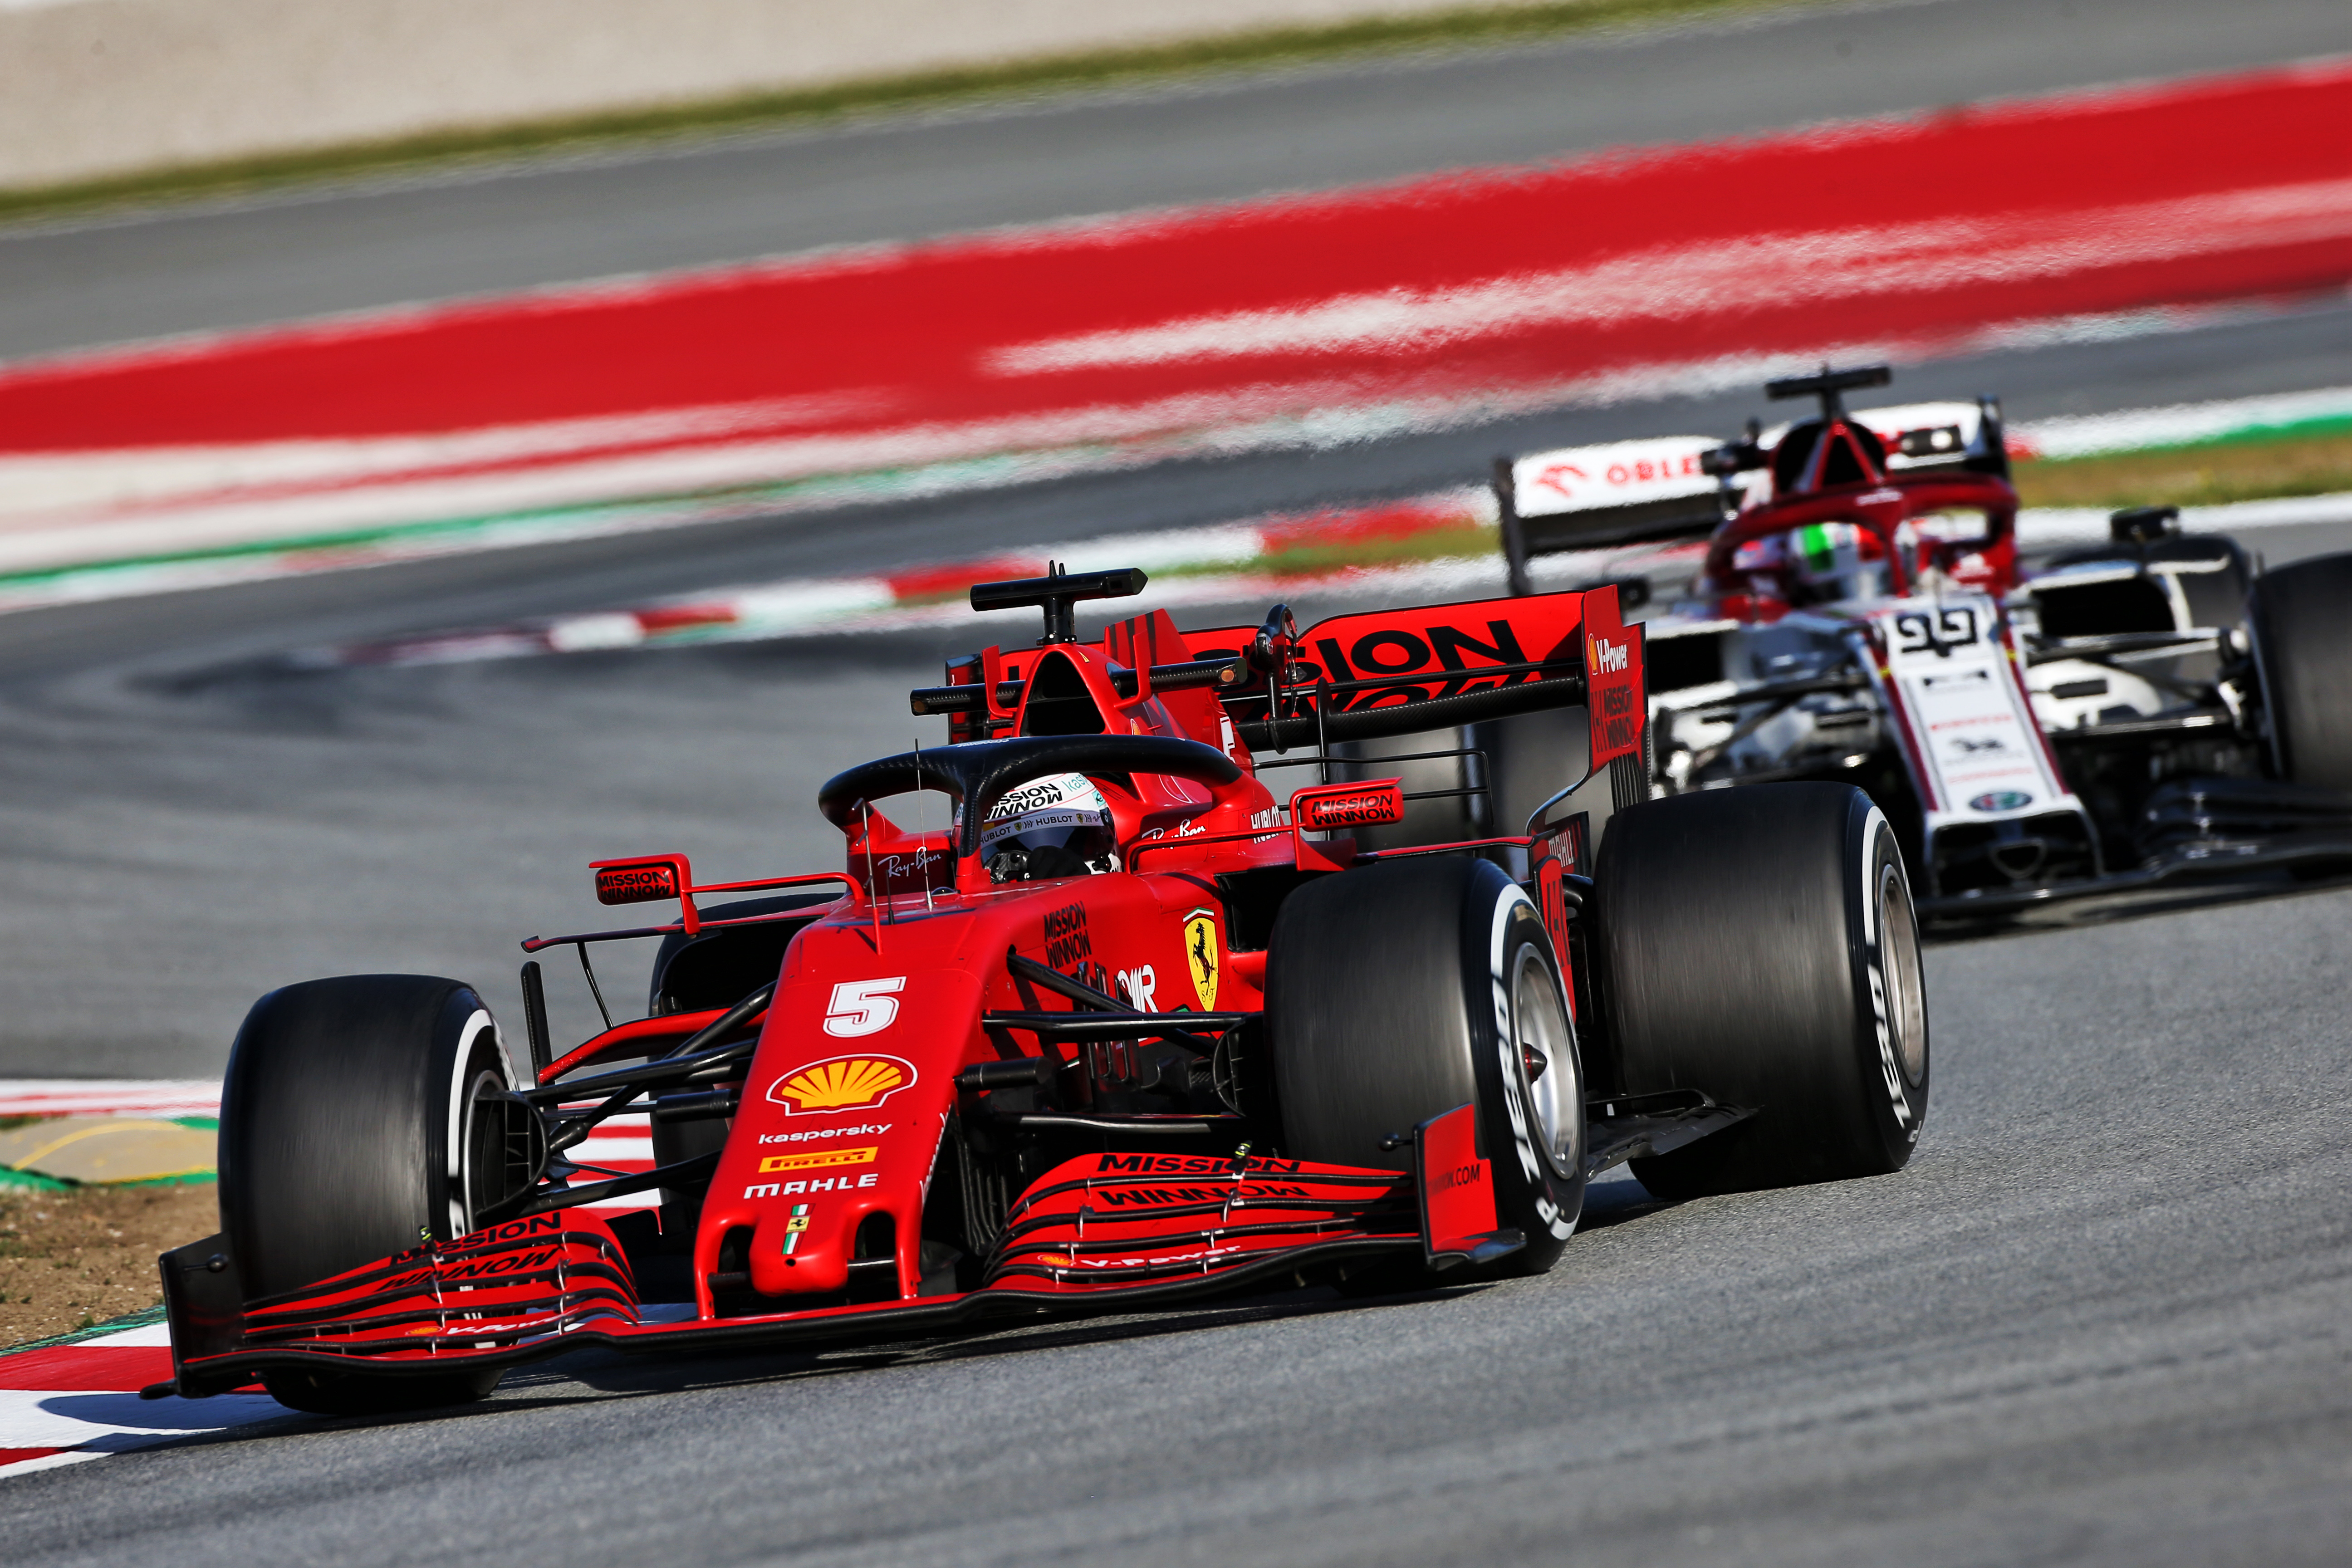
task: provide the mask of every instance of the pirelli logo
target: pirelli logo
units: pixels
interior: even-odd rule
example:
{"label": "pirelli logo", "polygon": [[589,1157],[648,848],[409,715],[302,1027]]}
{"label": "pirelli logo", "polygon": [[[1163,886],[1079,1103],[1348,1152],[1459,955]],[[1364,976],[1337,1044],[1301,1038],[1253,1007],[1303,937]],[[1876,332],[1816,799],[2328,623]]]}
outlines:
{"label": "pirelli logo", "polygon": [[768,1156],[761,1160],[759,1169],[761,1173],[872,1163],[878,1156],[878,1145],[857,1148],[814,1151]]}

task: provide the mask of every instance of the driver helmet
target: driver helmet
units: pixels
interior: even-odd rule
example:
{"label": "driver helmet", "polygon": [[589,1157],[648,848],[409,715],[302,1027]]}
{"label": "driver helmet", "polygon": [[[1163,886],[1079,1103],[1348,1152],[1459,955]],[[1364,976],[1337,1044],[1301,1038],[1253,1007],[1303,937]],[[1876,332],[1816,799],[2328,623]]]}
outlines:
{"label": "driver helmet", "polygon": [[1062,877],[1109,870],[1116,865],[1114,824],[1108,806],[1096,786],[1081,773],[1068,773],[1039,778],[1008,792],[991,809],[982,833],[982,855],[994,882]]}
{"label": "driver helmet", "polygon": [[1848,522],[1831,522],[1801,527],[1790,536],[1789,556],[1798,580],[1820,596],[1837,600],[1870,597],[1877,593],[1884,554],[1876,535]]}

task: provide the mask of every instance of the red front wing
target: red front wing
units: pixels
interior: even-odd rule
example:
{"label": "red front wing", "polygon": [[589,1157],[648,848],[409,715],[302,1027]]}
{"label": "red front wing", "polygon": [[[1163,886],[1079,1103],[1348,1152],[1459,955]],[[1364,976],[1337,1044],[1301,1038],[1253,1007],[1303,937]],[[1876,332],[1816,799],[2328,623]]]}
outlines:
{"label": "red front wing", "polygon": [[1012,1310],[1130,1310],[1279,1279],[1317,1265],[1382,1253],[1418,1254],[1434,1268],[1503,1257],[1523,1244],[1517,1233],[1498,1230],[1489,1165],[1475,1154],[1475,1110],[1466,1104],[1416,1129],[1410,1173],[1255,1157],[1101,1153],[1072,1158],[1044,1175],[1013,1205],[980,1289],[968,1293],[726,1319],[698,1319],[642,1303],[624,1246],[600,1215],[584,1208],[555,1211],[417,1247],[277,1299],[237,1304],[234,1272],[206,1245],[165,1256],[176,1379],[145,1392],[198,1396],[240,1386],[268,1369],[308,1367],[411,1375],[539,1359],[590,1342],[629,1350],[779,1343],[946,1329]]}

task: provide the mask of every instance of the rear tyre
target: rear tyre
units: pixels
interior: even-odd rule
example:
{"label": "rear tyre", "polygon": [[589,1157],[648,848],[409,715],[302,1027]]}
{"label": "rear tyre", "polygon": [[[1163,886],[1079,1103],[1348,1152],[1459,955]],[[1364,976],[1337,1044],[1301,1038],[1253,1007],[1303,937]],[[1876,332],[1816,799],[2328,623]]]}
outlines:
{"label": "rear tyre", "polygon": [[1467,1102],[1476,1105],[1480,1155],[1492,1163],[1500,1226],[1523,1231],[1528,1245],[1496,1267],[1496,1273],[1539,1274],[1556,1260],[1580,1217],[1584,1184],[1583,1078],[1557,959],[1528,896],[1491,862],[1449,856],[1402,860],[1318,879],[1297,889],[1283,904],[1269,942],[1267,1016],[1286,1152],[1300,1159],[1403,1171],[1410,1168],[1410,1146],[1383,1151],[1381,1142]]}
{"label": "rear tyre", "polygon": [[[358,975],[305,983],[270,993],[254,1005],[237,1037],[224,1085],[219,1141],[219,1195],[223,1226],[248,1302],[280,1295],[432,1239],[448,1239],[474,1229],[474,1215],[511,1192],[518,1174],[507,1167],[502,1103],[515,1079],[490,1013],[472,989],[456,981],[408,975]],[[267,1373],[263,1384],[282,1404],[320,1414],[369,1414],[470,1401],[487,1395],[499,1379],[495,1372],[394,1378],[307,1372]]]}
{"label": "rear tyre", "polygon": [[1924,1121],[1929,1081],[1928,1038],[1913,903],[1893,827],[1862,791],[1838,784],[1774,784],[1694,793],[1637,805],[1617,816],[1601,850],[1597,879],[1601,958],[1621,1081],[1628,1094],[1694,1089],[1757,1114],[1679,1151],[1633,1162],[1633,1174],[1655,1195],[1671,1198],[1891,1173],[1907,1162]]}
{"label": "rear tyre", "polygon": [[2261,575],[2252,595],[2252,627],[2274,767],[2280,775],[2295,783],[2352,792],[2352,554],[2338,554],[2294,563]]}

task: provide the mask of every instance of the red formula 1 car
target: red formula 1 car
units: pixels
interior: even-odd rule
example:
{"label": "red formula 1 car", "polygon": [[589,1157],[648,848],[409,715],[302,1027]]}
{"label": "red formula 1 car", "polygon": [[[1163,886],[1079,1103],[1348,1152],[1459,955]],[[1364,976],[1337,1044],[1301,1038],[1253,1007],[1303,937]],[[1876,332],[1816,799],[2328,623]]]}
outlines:
{"label": "red formula 1 car", "polygon": [[[297,984],[262,998],[240,1030],[225,1088],[219,1151],[223,1234],[163,1256],[176,1379],[150,1392],[203,1395],[259,1381],[289,1405],[342,1414],[479,1398],[507,1366],[589,1342],[646,1351],[938,1332],[1021,1313],[1129,1310],[1304,1279],[1357,1291],[1547,1269],[1575,1230],[1588,1178],[1627,1158],[1654,1192],[1679,1194],[1890,1172],[1906,1162],[1927,1109],[1927,1038],[1910,896],[1892,831],[1859,790],[1813,784],[1646,802],[1643,635],[1621,623],[1614,589],[1340,616],[1301,632],[1281,606],[1263,625],[1185,633],[1158,611],[1076,641],[1074,604],[1141,590],[1141,572],[1055,575],[973,589],[975,607],[1042,606],[1044,640],[950,662],[950,684],[913,693],[916,712],[948,715],[952,743],[852,767],[816,803],[846,839],[842,868],[709,887],[676,855],[596,865],[604,901],[676,900],[665,924],[529,941],[525,949],[656,941],[649,1013],[556,1055],[536,961],[524,966],[528,1078],[477,993],[457,981],[376,974]],[[1402,818],[1407,792],[1339,747],[1550,709],[1582,712],[1590,754],[1515,831],[1455,844],[1371,850],[1358,835]],[[625,1176],[574,1163],[592,1125],[650,1104],[656,1169]],[[619,1215],[585,1205],[657,1188],[661,1206]]]}

